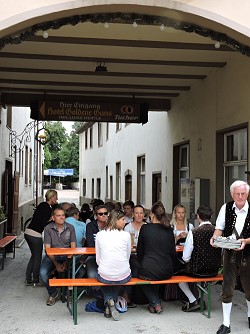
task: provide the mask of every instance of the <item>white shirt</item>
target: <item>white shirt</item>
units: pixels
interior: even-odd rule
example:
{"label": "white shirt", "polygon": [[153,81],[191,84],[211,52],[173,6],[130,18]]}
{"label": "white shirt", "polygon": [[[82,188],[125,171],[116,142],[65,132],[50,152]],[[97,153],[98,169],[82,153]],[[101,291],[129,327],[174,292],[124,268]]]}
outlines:
{"label": "white shirt", "polygon": [[[235,208],[235,212],[237,216],[236,221],[235,228],[237,231],[239,235],[240,235],[244,226],[245,221],[248,211],[249,206],[247,200],[243,208],[242,209],[238,209],[235,204],[234,202],[233,204],[233,208]],[[216,222],[216,229],[218,229],[224,231],[225,227],[225,223],[226,207],[226,202],[221,208],[218,215]]]}
{"label": "white shirt", "polygon": [[173,226],[173,232],[175,237],[177,236],[183,232],[189,233],[187,232],[190,231],[194,228],[194,225],[190,223],[188,223],[188,229],[186,226],[185,230],[178,230],[176,229],[176,225]]}
{"label": "white shirt", "polygon": [[122,230],[101,230],[96,236],[95,246],[96,250],[96,260],[98,267],[98,272],[101,277],[107,280],[114,281],[119,281],[129,276],[131,272],[129,262],[131,251],[131,238],[129,233]]}
{"label": "white shirt", "polygon": [[129,234],[134,234],[134,245],[132,246],[137,246],[139,235],[139,230],[134,228],[132,222],[128,224],[127,224],[124,229],[124,231],[131,233]]}
{"label": "white shirt", "polygon": [[[186,238],[185,245],[184,243],[183,257],[182,257],[185,262],[189,262],[190,261],[194,246],[193,245],[193,235],[192,230],[189,230],[188,234]],[[212,225],[211,224],[211,222],[207,221],[203,222],[198,226],[198,228],[203,225],[208,224]]]}

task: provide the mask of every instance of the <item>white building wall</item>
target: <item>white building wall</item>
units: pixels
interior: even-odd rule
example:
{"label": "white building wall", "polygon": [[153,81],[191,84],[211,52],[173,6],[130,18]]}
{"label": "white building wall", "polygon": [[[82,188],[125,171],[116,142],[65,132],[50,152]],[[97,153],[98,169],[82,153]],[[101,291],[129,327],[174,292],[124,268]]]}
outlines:
{"label": "white building wall", "polygon": [[91,197],[91,179],[102,178],[102,187],[101,198],[105,201],[106,181],[106,166],[108,166],[109,174],[113,176],[113,197],[115,200],[116,178],[116,163],[121,161],[121,198],[118,200],[125,201],[125,172],[128,170],[132,171],[132,200],[136,202],[137,198],[137,157],[145,154],[146,164],[146,200],[145,207],[149,208],[152,203],[152,173],[157,172],[162,172],[162,194],[166,197],[166,189],[165,180],[167,168],[166,135],[166,126],[167,112],[149,112],[149,122],[144,125],[139,124],[121,125],[121,130],[116,133],[116,123],[109,123],[109,140],[106,142],[106,123],[103,123],[103,146],[98,148],[97,145],[97,122],[93,126],[93,149],[84,150],[85,140],[85,133],[80,134],[80,196],[82,196],[82,179],[86,177],[87,183],[87,189],[86,198],[88,201]]}
{"label": "white building wall", "polygon": [[[167,139],[171,148],[175,144],[180,143],[186,140],[190,140],[190,178],[206,178],[210,180],[210,198],[212,208],[215,208],[216,196],[215,198],[216,176],[216,131],[236,126],[245,123],[249,124],[250,116],[250,98],[249,94],[250,76],[250,58],[238,54],[236,58],[228,60],[227,64],[222,70],[213,70],[206,79],[199,83],[194,84],[189,92],[181,94],[179,98],[172,101],[172,107],[168,115],[167,129],[168,137]],[[171,193],[172,186],[171,182],[172,176],[171,174],[167,192]],[[198,140],[202,148],[198,150]],[[250,144],[248,140],[248,157]]]}
{"label": "white building wall", "polygon": [[[190,140],[190,178],[202,178],[210,180],[210,205],[215,211],[216,203],[216,148],[216,131],[238,126],[244,123],[249,124],[250,116],[250,97],[249,93],[250,79],[250,59],[240,54],[233,59],[229,58],[226,66],[222,69],[213,69],[207,78],[194,84],[190,91],[181,93],[179,97],[172,100],[172,109],[167,113],[161,112],[149,112],[149,122],[145,125],[133,124],[126,127],[122,126],[122,130],[115,134],[115,124],[110,124],[110,140],[100,148],[95,147],[91,150],[80,149],[80,178],[85,177],[102,177],[102,199],[105,199],[105,166],[109,165],[109,175],[113,175],[114,186],[115,188],[115,163],[121,160],[122,174],[122,201],[124,201],[124,174],[127,169],[132,170],[133,190],[132,200],[136,201],[136,190],[137,156],[145,154],[146,158],[146,207],[150,209],[152,193],[152,172],[162,171],[162,200],[168,212],[172,211],[173,189],[173,146]],[[90,198],[91,193],[88,185],[86,198]],[[84,142],[84,135],[80,134],[81,142]],[[248,139],[248,156],[250,152],[250,145]],[[103,134],[105,140],[105,130]],[[94,133],[94,138],[98,135]],[[82,166],[84,160],[84,168]]]}
{"label": "white building wall", "polygon": [[[18,136],[22,134],[26,126],[31,122],[35,122],[30,119],[30,108],[20,107],[13,107],[12,126],[12,130],[14,130]],[[30,184],[28,181],[28,184],[25,184],[24,171],[23,169],[23,176],[21,173],[19,183],[19,205],[21,206],[27,202],[34,198],[34,183]],[[29,157],[29,164],[32,163],[33,168],[32,169],[32,182],[34,175],[34,162],[35,146],[34,135],[35,127],[29,132],[31,141],[23,143],[23,145],[19,146],[19,142],[17,140],[17,149],[25,149],[25,145],[28,147],[28,151],[32,150],[33,158],[31,162]],[[16,171],[20,172],[19,161],[19,153],[17,156]],[[25,162],[23,162],[23,168],[25,168]]]}
{"label": "white building wall", "polygon": [[[33,209],[30,204],[35,202],[36,190],[36,155],[37,143],[34,139],[36,130],[34,126],[34,121],[30,117],[30,108],[26,107],[12,107],[11,129],[7,127],[7,109],[1,108],[1,129],[0,133],[1,139],[1,149],[0,147],[1,161],[0,165],[1,171],[1,175],[4,175],[6,160],[12,162],[12,174],[14,177],[14,172],[19,172],[20,176],[19,181],[19,189],[18,210],[19,214],[18,221],[18,233],[20,232],[22,223],[32,215]],[[32,151],[32,158],[30,154],[28,154],[28,181],[25,185],[25,148],[27,145],[28,152]],[[0,179],[1,199],[3,195],[3,176]],[[39,179],[38,186],[38,194],[41,194],[42,179]],[[14,149],[12,152],[12,145],[16,145],[17,154],[15,160]],[[11,139],[10,132],[16,140],[11,145]],[[39,162],[43,162],[43,154],[40,155]],[[21,157],[21,150],[23,150],[23,160],[19,161]],[[31,176],[30,173],[30,163],[32,165]],[[25,129],[30,129],[25,135]],[[28,137],[28,140],[24,139]],[[5,203],[1,203],[2,206]]]}

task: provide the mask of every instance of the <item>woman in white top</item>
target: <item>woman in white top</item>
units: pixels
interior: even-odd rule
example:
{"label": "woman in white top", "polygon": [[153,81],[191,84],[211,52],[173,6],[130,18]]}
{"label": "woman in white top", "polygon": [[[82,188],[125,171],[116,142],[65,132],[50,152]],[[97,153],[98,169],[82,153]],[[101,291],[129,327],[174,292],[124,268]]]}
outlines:
{"label": "woman in white top", "polygon": [[145,224],[144,220],[143,220],[145,216],[145,211],[142,205],[136,205],[133,210],[133,221],[126,225],[124,229],[125,231],[129,232],[131,236],[131,240],[133,240],[132,248],[134,245],[136,248],[138,241],[139,233],[142,225]]}
{"label": "woman in white top", "polygon": [[120,284],[123,284],[127,282],[131,279],[131,271],[129,262],[131,251],[131,239],[129,233],[123,231],[125,224],[125,215],[123,211],[113,210],[110,215],[107,222],[107,227],[96,235],[95,247],[96,249],[96,260],[98,267],[98,273],[97,278],[100,282],[112,284],[111,286],[106,286],[101,288],[104,296],[104,302],[106,307],[104,315],[108,317],[112,316],[114,320],[119,320],[119,314],[115,306],[118,294],[121,287]]}
{"label": "woman in white top", "polygon": [[194,228],[193,224],[188,223],[186,215],[186,210],[184,206],[180,204],[179,204],[177,205],[176,205],[173,211],[172,219],[170,223],[173,229],[174,234],[175,238],[176,244],[184,243],[186,239],[188,232]]}

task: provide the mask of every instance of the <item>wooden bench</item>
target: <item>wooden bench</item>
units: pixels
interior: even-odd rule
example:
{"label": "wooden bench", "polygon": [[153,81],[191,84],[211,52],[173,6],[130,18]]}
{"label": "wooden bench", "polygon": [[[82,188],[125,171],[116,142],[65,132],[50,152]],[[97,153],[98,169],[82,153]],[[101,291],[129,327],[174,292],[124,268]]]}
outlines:
{"label": "wooden bench", "polygon": [[[163,284],[170,284],[186,282],[189,283],[196,283],[201,293],[200,303],[201,309],[201,313],[209,318],[211,313],[211,284],[223,280],[223,275],[221,274],[216,275],[218,276],[206,278],[202,278],[186,276],[174,276],[168,280],[152,281],[148,281],[137,278],[133,278],[122,286],[128,285]],[[100,282],[96,279],[90,278],[67,278],[63,279],[49,279],[49,286],[60,287],[66,287],[73,288],[73,304],[71,309],[68,300],[67,302],[67,306],[70,312],[73,317],[74,324],[77,325],[77,300],[81,297],[82,293],[78,296],[77,289],[78,287],[105,286],[112,285],[110,284],[105,284]],[[205,312],[204,307],[204,298],[205,294],[207,297],[207,313]]]}
{"label": "wooden bench", "polygon": [[2,271],[4,268],[4,260],[6,257],[6,246],[11,245],[12,247],[12,252],[13,256],[12,257],[14,260],[15,256],[15,243],[17,236],[13,235],[7,235],[1,239],[0,240],[0,252],[2,255]]}

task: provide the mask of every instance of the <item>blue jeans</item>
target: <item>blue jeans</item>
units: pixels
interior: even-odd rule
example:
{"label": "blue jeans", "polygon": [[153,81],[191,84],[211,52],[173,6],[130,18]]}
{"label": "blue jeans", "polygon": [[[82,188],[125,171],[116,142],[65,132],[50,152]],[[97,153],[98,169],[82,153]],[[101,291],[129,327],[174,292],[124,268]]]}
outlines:
{"label": "blue jeans", "polygon": [[[54,287],[49,286],[49,280],[51,272],[55,267],[54,263],[51,260],[46,254],[44,258],[42,261],[40,269],[40,278],[42,283],[43,283],[47,290],[49,295],[50,296],[54,297],[57,293],[57,289]],[[59,263],[64,263],[66,260],[67,262],[67,257],[63,256],[55,256],[56,261]]]}
{"label": "blue jeans", "polygon": [[88,256],[87,260],[86,258],[86,263],[87,277],[90,278],[96,278],[97,276],[97,269],[98,267],[96,261],[96,257],[94,256]]}
{"label": "blue jeans", "polygon": [[109,281],[104,279],[98,274],[97,273],[97,278],[100,282],[108,284],[112,284],[113,285],[101,287],[102,293],[103,291],[104,300],[104,304],[106,304],[107,303],[109,299],[114,299],[112,300],[116,301],[122,284],[127,283],[131,278],[131,274],[126,278],[122,280],[118,281]]}
{"label": "blue jeans", "polygon": [[142,288],[144,292],[148,299],[149,303],[149,305],[155,307],[155,306],[160,304],[161,302],[160,298],[159,297],[159,285],[152,285],[148,284],[150,285],[142,285]]}
{"label": "blue jeans", "polygon": [[27,266],[26,273],[26,280],[29,281],[33,281],[34,283],[38,283],[39,281],[39,274],[42,257],[43,246],[43,242],[42,238],[38,237],[31,236],[24,233],[24,237],[29,247],[31,252],[31,256]]}

